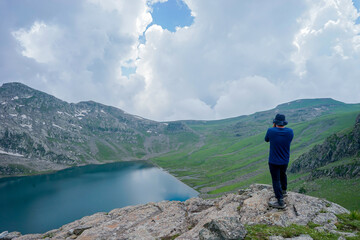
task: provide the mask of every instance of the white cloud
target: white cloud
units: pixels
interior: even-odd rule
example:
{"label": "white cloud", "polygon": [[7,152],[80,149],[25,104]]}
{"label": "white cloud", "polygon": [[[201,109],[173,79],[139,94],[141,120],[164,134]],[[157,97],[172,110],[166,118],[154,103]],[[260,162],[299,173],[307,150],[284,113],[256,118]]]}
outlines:
{"label": "white cloud", "polygon": [[[360,102],[359,87],[359,70],[355,66],[359,64],[359,25],[355,25],[355,21],[359,15],[350,0],[296,1],[287,4],[283,1],[260,2],[256,1],[199,1],[185,0],[196,17],[193,26],[179,29],[174,33],[164,30],[159,26],[151,26],[146,33],[146,42],[140,51],[140,58],[137,62],[138,69],[137,73],[144,76],[147,87],[137,96],[148,96],[137,98],[136,112],[155,119],[176,119],[180,116],[194,116],[191,118],[221,118],[245,114],[274,107],[276,104],[299,98],[330,97],[345,101]],[[160,97],[152,98],[158,92]]]}
{"label": "white cloud", "polygon": [[[29,22],[10,27],[13,38],[17,41],[21,58],[11,61],[0,59],[0,63],[5,63],[11,68],[18,69],[21,74],[8,70],[8,79],[1,80],[21,81],[68,101],[93,100],[123,108],[128,112],[156,120],[189,119],[211,119],[229,117],[267,109],[283,102],[300,98],[329,97],[348,102],[360,102],[360,28],[355,22],[360,15],[349,0],[293,1],[277,0],[273,1],[203,0],[185,0],[195,18],[193,25],[170,32],[157,25],[146,28],[152,21],[150,4],[159,0],[117,1],[84,0],[76,2],[76,6],[69,11],[62,4],[71,6],[72,0],[59,3],[59,14],[36,16]],[[136,72],[126,77],[121,68],[136,68]],[[146,43],[139,45],[139,38],[145,30]],[[29,5],[34,15],[39,11],[36,5]]]}
{"label": "white cloud", "polygon": [[139,36],[143,34],[147,26],[152,20],[150,9],[146,4],[146,0],[128,1],[111,0],[107,1],[90,0],[82,1],[76,13],[68,16],[65,12],[63,18],[52,18],[34,22],[28,28],[24,27],[14,30],[12,34],[19,44],[22,55],[44,65],[39,71],[30,76],[23,76],[15,81],[20,81],[69,101],[93,100],[108,104],[125,107],[132,105],[131,98],[145,86],[142,76],[123,77],[121,67],[133,67],[138,56]]}
{"label": "white cloud", "polygon": [[43,22],[36,21],[31,27],[28,31],[25,29],[20,29],[12,33],[15,38],[16,38],[23,49],[21,52],[23,56],[34,59],[40,63],[48,63],[56,61],[55,54],[53,51],[56,44],[60,42],[57,41],[62,37],[62,33],[60,29],[56,26],[47,25]]}
{"label": "white cloud", "polygon": [[349,58],[350,56],[358,58],[358,56],[354,56],[353,52],[356,48],[356,44],[353,44],[359,36],[360,30],[360,26],[354,24],[356,20],[360,15],[353,6],[351,0],[344,0],[340,1],[330,0],[325,0],[314,3],[308,1],[309,9],[297,20],[301,29],[296,33],[293,44],[298,48],[293,54],[291,59],[295,63],[297,74],[301,77],[307,73],[307,61],[321,56],[332,55],[334,60],[339,57],[345,60]]}
{"label": "white cloud", "polygon": [[[178,104],[185,102],[195,101],[204,107],[204,114],[193,115],[193,118],[220,118],[238,115],[264,109],[275,105],[275,101],[263,101],[273,93],[269,92],[259,97],[260,85],[249,84],[249,79],[263,83],[267,87],[267,83],[274,85],[271,81],[277,82],[280,80],[271,78],[281,70],[292,68],[284,53],[294,50],[290,36],[283,33],[286,32],[295,34],[296,28],[291,26],[296,25],[294,12],[298,5],[288,9],[280,4],[265,4],[260,10],[258,4],[235,1],[200,1],[192,2],[188,1],[189,6],[196,14],[195,23],[190,27],[178,29],[174,34],[157,26],[151,26],[146,33],[146,43],[140,50],[137,73],[144,76],[148,86],[139,95],[147,96],[150,92],[157,93],[161,92],[164,97],[161,101],[167,101],[166,105],[155,102],[155,98],[146,98],[145,102],[140,102],[139,106],[153,106],[142,109],[136,109],[137,113],[156,119],[166,119],[183,114],[188,116]],[[242,92],[242,96],[247,96],[250,104],[246,104],[244,100],[241,106],[233,104],[226,106],[225,102],[236,99],[236,93],[230,90],[224,91],[224,85],[236,87]],[[271,18],[275,13],[279,16],[277,22],[267,21],[262,23],[264,19]],[[282,24],[291,17],[295,22],[291,24]],[[197,112],[189,105],[187,111],[189,113]],[[162,111],[154,111],[157,105]],[[270,6],[275,12],[267,11]],[[265,102],[270,104],[261,105],[260,102]],[[260,79],[271,79],[264,81],[257,81]],[[138,98],[139,102],[145,98]],[[194,108],[199,109],[195,103]],[[257,77],[252,76],[263,76],[263,78]],[[258,26],[260,23],[265,26]],[[277,31],[272,31],[276,27]]]}
{"label": "white cloud", "polygon": [[169,0],[150,0],[148,1],[150,5],[160,2],[161,3],[167,2]]}
{"label": "white cloud", "polygon": [[300,29],[294,38],[294,43],[297,47],[297,51],[293,52],[291,58],[296,67],[296,72],[299,78],[289,84],[292,93],[301,90],[303,96],[310,97],[332,97],[343,101],[354,102],[359,102],[360,98],[358,93],[360,89],[360,82],[357,80],[360,76],[360,69],[355,66],[360,64],[359,43],[360,25],[356,25],[355,22],[360,15],[354,7],[351,0],[345,0],[339,1],[331,0],[323,1],[315,3],[308,1],[308,9],[298,20]]}
{"label": "white cloud", "polygon": [[238,80],[225,83],[225,87],[224,91],[219,98],[214,108],[216,112],[217,118],[232,117],[236,116],[236,112],[240,112],[243,114],[248,114],[253,113],[253,109],[269,109],[278,103],[281,98],[281,92],[279,88],[272,83],[267,79],[263,77],[258,76],[254,76]]}

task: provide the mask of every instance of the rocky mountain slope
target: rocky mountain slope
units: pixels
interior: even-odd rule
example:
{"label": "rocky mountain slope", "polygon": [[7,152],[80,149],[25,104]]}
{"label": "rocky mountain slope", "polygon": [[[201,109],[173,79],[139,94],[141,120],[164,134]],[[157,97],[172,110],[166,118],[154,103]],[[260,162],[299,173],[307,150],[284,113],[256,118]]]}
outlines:
{"label": "rocky mountain slope", "polygon": [[98,213],[65,225],[58,229],[52,230],[43,234],[34,234],[22,235],[18,232],[2,233],[4,239],[30,240],[35,239],[77,239],[81,240],[102,239],[208,239],[216,240],[227,239],[308,239],[359,239],[359,218],[350,223],[345,221],[350,211],[334,203],[324,200],[296,193],[290,192],[285,200],[288,206],[285,210],[269,208],[267,204],[268,200],[274,197],[271,186],[267,185],[254,184],[250,188],[241,191],[237,194],[229,194],[216,199],[205,200],[200,198],[192,198],[185,202],[169,201],[133,206],[113,210],[108,213]]}
{"label": "rocky mountain slope", "polygon": [[[284,113],[295,135],[291,148],[291,156],[290,163],[333,134],[350,128],[360,111],[360,104],[347,104],[331,99],[304,99],[282,104],[270,110],[233,118],[213,121],[196,121],[156,122],[128,114],[119,109],[93,102],[67,103],[45,93],[33,89],[19,83],[7,83],[0,86],[0,172],[0,176],[25,175],[62,169],[71,166],[129,160],[149,159],[201,193],[202,197],[214,197],[246,187],[255,182],[271,183],[267,167],[268,146],[264,141],[264,133],[271,123],[276,113]],[[347,190],[340,196],[347,196],[338,199],[332,198],[332,193],[320,193],[320,189],[327,189],[323,182],[316,182],[316,186],[308,188],[308,194],[320,194],[319,197],[327,197],[352,209],[358,209],[352,189],[360,189],[360,183],[352,182],[354,178],[349,182],[343,182],[339,179],[335,184],[337,190]],[[316,172],[319,176],[336,174],[346,176],[349,166],[358,169],[355,158],[345,158],[317,168]],[[305,184],[304,180],[307,173],[290,174],[289,187],[297,191]],[[343,203],[341,199],[347,199]]]}
{"label": "rocky mountain slope", "polygon": [[310,178],[316,178],[324,176],[342,178],[349,178],[360,177],[360,115],[358,115],[353,129],[348,132],[342,132],[334,134],[329,137],[321,144],[315,146],[308,152],[302,155],[295,161],[291,164],[290,172],[295,173],[311,172]]}
{"label": "rocky mountain slope", "polygon": [[68,166],[72,166],[109,161],[116,161],[146,159],[168,151],[176,149],[184,143],[180,138],[197,140],[198,136],[180,122],[161,123],[128,114],[117,108],[103,105],[92,101],[74,104],[65,102],[45,93],[38,91],[20,83],[5,83],[0,88],[0,175],[6,175],[27,174],[47,170],[55,170],[64,168]]}

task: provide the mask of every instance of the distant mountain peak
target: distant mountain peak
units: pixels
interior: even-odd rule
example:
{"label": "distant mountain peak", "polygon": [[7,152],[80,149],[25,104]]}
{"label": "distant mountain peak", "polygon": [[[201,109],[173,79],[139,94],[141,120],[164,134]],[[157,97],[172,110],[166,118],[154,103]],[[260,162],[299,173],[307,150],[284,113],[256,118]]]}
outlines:
{"label": "distant mountain peak", "polygon": [[284,110],[297,109],[308,107],[327,106],[341,105],[345,105],[345,103],[335,100],[331,98],[317,98],[313,99],[300,99],[296,100],[286,103],[281,104],[276,107],[276,109]]}
{"label": "distant mountain peak", "polygon": [[26,85],[20,82],[6,82],[8,83],[3,83],[1,87],[17,86],[20,86],[29,88],[31,88]]}
{"label": "distant mountain peak", "polygon": [[10,90],[14,92],[19,92],[38,91],[22,83],[18,82],[11,82],[9,83],[4,83],[0,86],[0,90],[6,91]]}
{"label": "distant mountain peak", "polygon": [[31,97],[35,95],[52,99],[62,102],[65,102],[49,94],[32,88],[22,83],[18,82],[11,82],[9,83],[4,83],[0,88],[0,93],[1,93],[0,97],[4,97],[11,98],[15,97],[16,98],[27,98]]}

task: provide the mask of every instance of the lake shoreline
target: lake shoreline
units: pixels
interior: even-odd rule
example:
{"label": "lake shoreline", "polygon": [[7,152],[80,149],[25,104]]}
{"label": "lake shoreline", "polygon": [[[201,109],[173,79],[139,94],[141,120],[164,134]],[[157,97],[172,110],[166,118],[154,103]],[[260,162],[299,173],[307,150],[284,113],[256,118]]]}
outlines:
{"label": "lake shoreline", "polygon": [[[56,173],[60,171],[72,168],[82,167],[86,166],[97,165],[101,165],[112,164],[122,162],[142,162],[151,161],[149,160],[142,160],[138,159],[136,160],[125,160],[104,162],[100,162],[88,163],[70,166],[64,165],[60,165],[55,163],[53,163],[60,167],[56,169],[51,169],[42,171],[38,171],[24,174],[8,175],[0,175],[0,179],[11,178],[22,177],[31,176],[44,175]],[[44,160],[37,160],[40,161],[46,161]],[[160,167],[159,167],[159,168],[163,169]]]}
{"label": "lake shoreline", "polygon": [[70,167],[62,170],[49,173],[30,176],[16,176],[0,179],[0,206],[4,206],[0,210],[7,218],[0,221],[1,230],[14,231],[19,231],[24,234],[39,231],[45,231],[97,212],[106,212],[116,208],[167,200],[184,201],[189,198],[199,196],[198,192],[167,172],[148,161],[139,160],[137,161],[126,161]]}
{"label": "lake shoreline", "polygon": [[[0,180],[21,177],[26,177],[43,175],[54,174],[67,169],[75,168],[95,165],[104,165],[117,163],[124,162],[146,162],[154,166],[176,178],[179,181],[198,192],[200,197],[201,196],[203,195],[193,187],[197,187],[195,186],[191,186],[184,182],[176,176],[171,173],[166,169],[162,168],[161,166],[154,162],[150,159],[131,159],[129,160],[113,161],[105,162],[89,163],[81,164],[73,166],[68,166],[62,165],[63,167],[56,169],[46,170],[44,171],[34,172],[26,174],[21,174],[8,176],[0,175]],[[44,160],[39,160],[42,161],[46,161]]]}

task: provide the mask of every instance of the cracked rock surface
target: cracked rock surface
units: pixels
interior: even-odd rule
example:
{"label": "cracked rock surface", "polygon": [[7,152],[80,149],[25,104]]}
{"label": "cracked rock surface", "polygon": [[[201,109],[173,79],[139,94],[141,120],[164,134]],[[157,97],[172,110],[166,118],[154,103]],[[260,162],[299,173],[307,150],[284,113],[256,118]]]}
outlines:
{"label": "cracked rock surface", "polygon": [[[14,237],[8,239],[26,240],[37,239],[77,239],[81,240],[104,239],[220,239],[243,239],[246,235],[245,224],[263,224],[285,226],[292,224],[306,225],[310,221],[318,224],[327,231],[336,231],[337,214],[350,213],[347,209],[328,201],[293,192],[288,192],[288,196],[285,200],[287,205],[287,209],[281,210],[268,207],[267,202],[275,196],[270,185],[254,184],[239,194],[229,194],[219,198],[206,200],[199,198],[192,198],[184,202],[174,201],[166,201],[126,207],[112,210],[108,213],[98,213],[83,218],[43,234],[10,235]],[[295,239],[310,239],[305,235]],[[283,239],[275,236],[271,239]]]}

